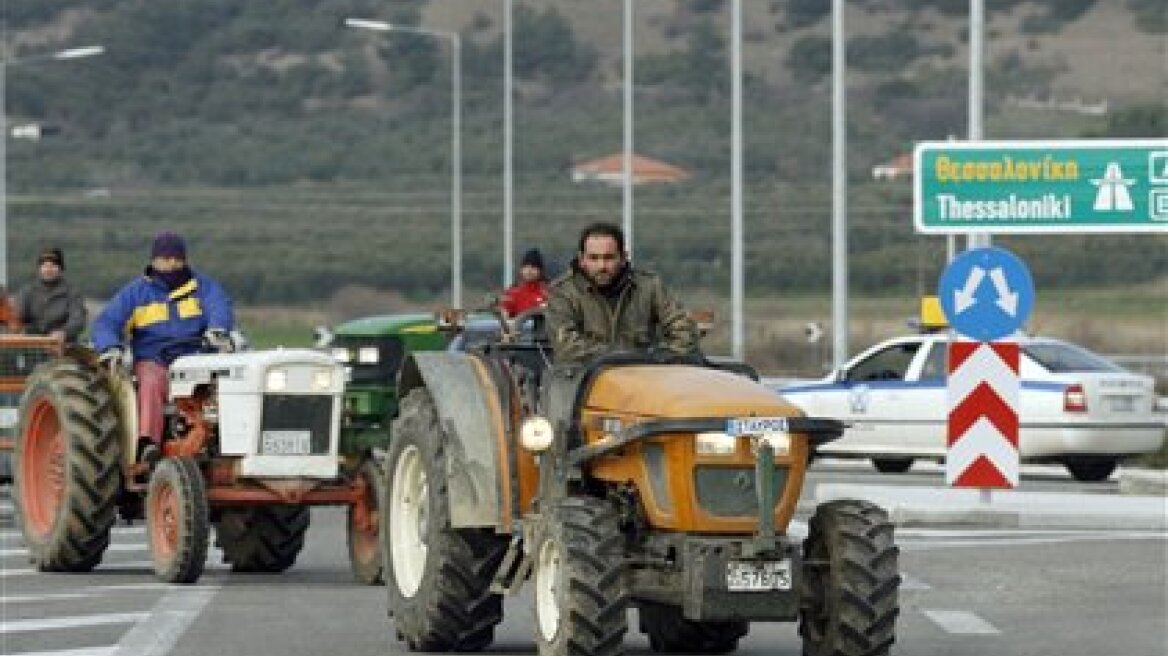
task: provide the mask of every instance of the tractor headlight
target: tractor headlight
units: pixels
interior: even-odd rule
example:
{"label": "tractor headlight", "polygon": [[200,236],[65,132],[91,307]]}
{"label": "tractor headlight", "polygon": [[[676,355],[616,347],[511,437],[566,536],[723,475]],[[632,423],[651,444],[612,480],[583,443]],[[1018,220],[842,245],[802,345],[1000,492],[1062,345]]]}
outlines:
{"label": "tractor headlight", "polygon": [[787,455],[790,450],[791,437],[790,433],[784,432],[767,432],[760,435],[757,439],[758,447],[765,443],[770,445],[775,455]]}
{"label": "tractor headlight", "polygon": [[333,380],[332,371],[325,369],[313,371],[312,382],[313,391],[327,391],[332,388]]}
{"label": "tractor headlight", "polygon": [[533,416],[524,420],[520,427],[520,444],[527,450],[534,453],[544,452],[552,443],[554,436],[553,428],[549,420],[541,416]]}
{"label": "tractor headlight", "polygon": [[287,388],[288,376],[286,370],[274,369],[267,372],[266,379],[266,389],[270,392],[282,392]]}
{"label": "tractor headlight", "polygon": [[361,347],[358,351],[358,362],[361,364],[378,364],[380,357],[378,348],[374,346],[370,346],[368,347]]}
{"label": "tractor headlight", "polygon": [[347,364],[352,361],[352,355],[348,348],[340,347],[336,347],[332,349],[332,355],[335,360],[340,363]]}
{"label": "tractor headlight", "polygon": [[696,434],[695,441],[695,450],[698,455],[714,455],[718,456],[727,455],[732,455],[736,452],[738,439],[724,432],[704,432]]}

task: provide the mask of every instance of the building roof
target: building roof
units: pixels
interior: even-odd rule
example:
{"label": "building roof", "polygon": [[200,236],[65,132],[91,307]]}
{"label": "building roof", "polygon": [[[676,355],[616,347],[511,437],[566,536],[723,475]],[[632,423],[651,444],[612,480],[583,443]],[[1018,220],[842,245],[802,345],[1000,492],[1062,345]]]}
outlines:
{"label": "building roof", "polygon": [[[578,163],[571,168],[574,181],[596,180],[612,184],[623,184],[623,152]],[[691,174],[684,169],[650,157],[634,154],[632,160],[633,182],[637,184],[656,182],[678,182],[689,178]]]}

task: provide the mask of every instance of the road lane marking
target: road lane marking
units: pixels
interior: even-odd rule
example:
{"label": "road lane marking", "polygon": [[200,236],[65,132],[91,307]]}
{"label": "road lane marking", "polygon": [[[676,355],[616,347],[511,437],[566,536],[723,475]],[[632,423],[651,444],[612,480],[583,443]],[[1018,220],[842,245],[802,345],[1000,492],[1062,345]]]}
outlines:
{"label": "road lane marking", "polygon": [[110,656],[113,652],[116,646],[112,645],[104,646],[85,647],[62,650],[28,652],[18,652],[9,654],[8,656]]}
{"label": "road lane marking", "polygon": [[938,548],[1004,546],[1027,546],[1097,541],[1115,541],[1168,540],[1168,533],[1121,534],[1096,533],[1094,534],[1070,535],[1043,537],[1028,537],[976,539],[941,539],[937,540],[921,539],[898,543],[902,551],[920,551]]}
{"label": "road lane marking", "polygon": [[[120,543],[116,544],[111,544],[107,546],[105,552],[123,552],[144,551],[148,549],[146,543],[137,543],[123,544]],[[27,548],[21,547],[19,548],[12,548],[0,549],[0,557],[22,556],[28,553]]]}
{"label": "road lane marking", "polygon": [[151,583],[95,586],[88,586],[76,592],[52,593],[37,595],[28,595],[8,596],[0,598],[0,605],[9,605],[67,600],[72,600],[103,596],[110,593],[125,592],[151,591],[178,587],[178,586],[159,582],[160,583]]}
{"label": "road lane marking", "polygon": [[[120,535],[145,534],[147,528],[143,525],[136,525],[134,526],[116,526],[111,528],[112,535]],[[22,533],[20,529],[2,529],[0,532],[0,539],[5,539],[14,537],[18,538],[22,537]]]}
{"label": "road lane marking", "polygon": [[0,627],[0,634],[86,627],[114,624],[130,624],[137,623],[148,617],[150,613],[140,612],[131,613],[116,613],[35,619],[13,620],[6,620]]}
{"label": "road lane marking", "polygon": [[164,656],[172,650],[182,636],[219,590],[219,586],[208,586],[193,589],[188,587],[172,591],[165,595],[150,612],[145,620],[139,622],[121,638],[115,651],[110,652],[110,656]]}
{"label": "road lane marking", "polygon": [[966,635],[994,635],[1001,634],[999,630],[991,624],[973,613],[965,611],[943,610],[922,610],[923,614],[947,633]]}
{"label": "road lane marking", "polygon": [[899,589],[903,591],[920,591],[931,590],[932,586],[919,579],[909,575],[902,574]]}

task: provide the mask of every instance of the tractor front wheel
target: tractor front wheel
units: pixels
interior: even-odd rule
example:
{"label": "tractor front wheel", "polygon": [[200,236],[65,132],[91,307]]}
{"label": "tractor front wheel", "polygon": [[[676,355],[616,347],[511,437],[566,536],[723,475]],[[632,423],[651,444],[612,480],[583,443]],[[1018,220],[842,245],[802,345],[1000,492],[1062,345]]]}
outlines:
{"label": "tractor front wheel", "polygon": [[368,585],[380,585],[383,581],[383,559],[381,542],[379,532],[380,514],[378,510],[384,486],[384,476],[377,465],[371,460],[366,460],[355,474],[364,480],[366,493],[363,511],[352,505],[348,509],[348,533],[347,537],[350,566],[356,581]]}
{"label": "tractor front wheel", "polygon": [[898,594],[900,579],[898,572],[898,548],[894,545],[893,528],[885,511],[870,503],[854,500],[839,500],[820,505],[809,522],[809,533],[804,543],[803,586],[801,593],[800,626],[804,656],[887,656],[895,638],[895,622],[899,613]]}
{"label": "tractor front wheel", "polygon": [[405,397],[392,429],[393,441],[386,460],[387,488],[381,516],[382,536],[385,541],[385,573],[389,612],[394,621],[397,635],[414,651],[479,651],[490,645],[494,637],[494,627],[503,620],[502,597],[489,589],[509,543],[488,529],[455,529],[451,527],[444,436],[432,398],[424,388],[416,388]]}
{"label": "tractor front wheel", "polygon": [[14,453],[14,507],[31,562],[42,571],[85,572],[98,565],[108,545],[116,511],[116,502],[121,485],[120,456],[117,409],[105,378],[96,371],[72,360],[55,360],[38,367],[27,382],[20,409],[21,422]]}
{"label": "tractor front wheel", "polygon": [[209,532],[208,503],[203,475],[194,460],[188,457],[167,458],[158,464],[150,478],[147,495],[146,510],[148,539],[155,572],[160,579],[169,583],[194,583],[201,575],[205,565]]}
{"label": "tractor front wheel", "polygon": [[535,545],[534,596],[536,639],[540,656],[567,656],[577,654],[600,656],[620,656],[624,653],[623,640],[627,627],[628,596],[623,584],[622,550],[624,537],[619,530],[619,514],[610,502],[592,497],[567,497],[558,503],[542,526],[541,534]]}
{"label": "tractor front wheel", "polygon": [[310,523],[310,508],[305,506],[292,506],[272,505],[224,509],[215,525],[216,543],[223,551],[224,561],[231,564],[233,572],[264,573],[277,573],[285,571],[293,565],[303,547],[305,536]]}
{"label": "tractor front wheel", "polygon": [[681,654],[726,654],[736,650],[739,639],[746,635],[749,629],[749,623],[744,621],[721,621],[703,622],[686,619],[679,607],[645,602],[639,610],[641,632],[648,634],[651,650],[660,653]]}

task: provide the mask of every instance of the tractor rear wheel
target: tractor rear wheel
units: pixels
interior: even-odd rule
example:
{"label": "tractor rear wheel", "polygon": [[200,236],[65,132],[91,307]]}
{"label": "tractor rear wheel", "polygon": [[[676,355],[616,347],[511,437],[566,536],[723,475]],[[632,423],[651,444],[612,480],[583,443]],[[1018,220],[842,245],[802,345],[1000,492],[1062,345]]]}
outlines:
{"label": "tractor rear wheel", "polygon": [[303,547],[305,536],[310,523],[310,509],[306,506],[271,505],[223,509],[215,525],[216,543],[223,551],[223,560],[231,564],[233,572],[264,573],[277,573],[285,571],[293,565]]}
{"label": "tractor rear wheel", "polygon": [[622,550],[624,537],[619,528],[619,516],[615,507],[607,501],[591,497],[568,497],[557,503],[544,523],[535,547],[535,562],[533,575],[536,640],[540,656],[566,656],[577,654],[600,656],[621,656],[624,652],[623,639],[627,629],[628,596],[623,583]]}
{"label": "tractor rear wheel", "polygon": [[28,379],[20,410],[21,423],[14,454],[14,507],[31,562],[42,571],[88,572],[101,561],[115,520],[117,496],[121,487],[119,424],[115,403],[106,380],[99,372],[69,360],[55,360],[38,367]]}
{"label": "tractor rear wheel", "polygon": [[354,577],[358,582],[368,585],[380,585],[383,581],[383,565],[382,546],[379,532],[380,514],[378,510],[384,486],[384,475],[373,460],[366,460],[358,470],[356,475],[364,479],[366,487],[366,511],[362,517],[355,506],[349,506],[347,539],[350,564]]}
{"label": "tractor rear wheel", "polygon": [[407,394],[392,428],[393,441],[386,460],[386,491],[380,517],[386,557],[385,572],[389,611],[394,620],[397,635],[414,651],[479,651],[492,644],[495,626],[503,620],[502,597],[490,591],[490,585],[507,549],[508,541],[485,529],[451,529],[445,447],[446,441],[430,392],[420,387]]}
{"label": "tractor rear wheel", "polygon": [[739,639],[746,635],[749,629],[749,623],[745,621],[719,621],[703,622],[686,619],[679,607],[646,602],[639,610],[641,632],[648,634],[651,649],[657,653],[719,654],[727,654],[737,649]]}
{"label": "tractor rear wheel", "polygon": [[839,500],[820,505],[811,519],[803,550],[803,588],[801,592],[800,627],[804,656],[887,656],[895,638],[895,622],[899,613],[898,594],[900,579],[898,572],[898,548],[894,545],[893,528],[885,511],[870,503],[854,500]]}
{"label": "tractor rear wheel", "polygon": [[146,511],[148,539],[156,576],[168,583],[194,583],[201,575],[205,565],[209,533],[208,504],[203,474],[191,457],[166,458],[158,464],[151,475],[147,492]]}

